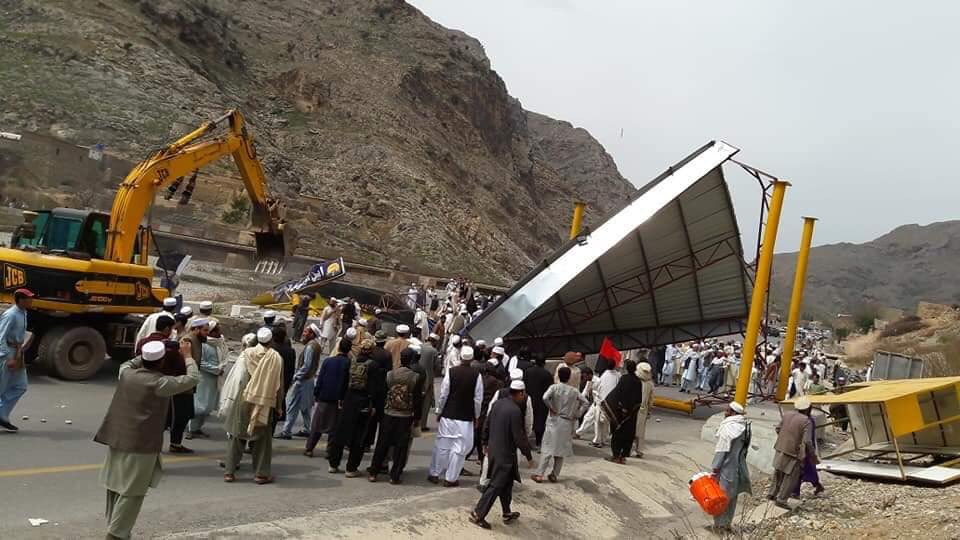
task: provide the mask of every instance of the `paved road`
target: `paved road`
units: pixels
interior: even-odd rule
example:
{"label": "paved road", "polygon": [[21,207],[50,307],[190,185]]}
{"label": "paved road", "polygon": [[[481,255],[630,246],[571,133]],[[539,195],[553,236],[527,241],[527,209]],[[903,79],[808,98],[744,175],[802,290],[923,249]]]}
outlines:
{"label": "paved road", "polygon": [[[279,523],[311,516],[324,516],[323,529],[314,531],[320,538],[336,531],[336,536],[367,536],[356,527],[411,513],[442,516],[474,533],[464,518],[466,509],[476,501],[475,478],[465,479],[465,489],[443,490],[425,481],[433,439],[430,435],[415,442],[403,487],[327,474],[325,460],[301,456],[303,440],[275,441],[274,472],[279,481],[274,485],[257,486],[251,481],[249,467],[242,470],[237,484],[225,484],[216,462],[223,454],[226,439],[218,421],[209,428],[215,439],[186,442],[199,452],[195,457],[164,456],[165,472],[163,483],[149,494],[135,532],[140,537],[155,537],[178,533],[187,534],[261,522]],[[85,383],[66,382],[31,373],[30,390],[17,407],[13,420],[22,427],[19,434],[0,433],[0,492],[4,496],[0,509],[0,538],[103,538],[104,531],[102,515],[105,495],[96,479],[105,448],[91,441],[111,398],[117,366],[108,366],[96,379]],[[613,500],[633,500],[658,509],[652,515],[664,519],[663,510],[645,495],[622,495],[629,487],[617,487],[614,473],[601,485],[571,480],[564,501],[551,508],[557,515],[543,514],[541,527],[562,517],[564,505],[576,505],[578,496],[588,503],[606,490],[617,495]],[[666,455],[676,454],[666,446],[681,433],[689,437],[699,433],[699,421],[664,414],[664,423],[650,423],[649,431],[654,450],[661,445]],[[384,532],[402,536],[443,537],[445,524],[424,518]],[[600,460],[601,452],[578,444],[575,464],[612,466]],[[686,471],[677,475],[676,501],[660,502],[669,508],[690,498],[684,492]],[[519,504],[545,499],[524,482]],[[276,530],[254,529],[250,537],[277,536]],[[44,518],[51,523],[31,528],[27,518]],[[690,469],[686,456],[678,462]],[[571,479],[578,468],[568,467]]]}

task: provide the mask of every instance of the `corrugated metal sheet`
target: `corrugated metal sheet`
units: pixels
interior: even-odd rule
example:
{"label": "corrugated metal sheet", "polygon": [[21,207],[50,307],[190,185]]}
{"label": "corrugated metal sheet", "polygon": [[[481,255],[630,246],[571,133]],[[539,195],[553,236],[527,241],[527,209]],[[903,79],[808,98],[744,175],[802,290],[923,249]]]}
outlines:
{"label": "corrugated metal sheet", "polygon": [[[890,401],[909,396],[926,392],[930,392],[956,385],[960,390],[960,377],[940,377],[942,378],[913,379],[886,381],[878,381],[854,390],[848,391],[841,394],[828,394],[807,396],[813,404],[840,404],[877,403]],[[793,403],[791,399],[783,403]]]}
{"label": "corrugated metal sheet", "polygon": [[593,232],[586,232],[538,266],[466,329],[473,338],[489,340],[501,336],[513,344],[528,344],[535,350],[557,355],[567,350],[597,352],[604,337],[610,337],[622,350],[740,332],[749,308],[750,282],[745,269],[740,234],[721,165],[739,150],[722,142],[712,141],[639,190],[626,207],[611,216]]}

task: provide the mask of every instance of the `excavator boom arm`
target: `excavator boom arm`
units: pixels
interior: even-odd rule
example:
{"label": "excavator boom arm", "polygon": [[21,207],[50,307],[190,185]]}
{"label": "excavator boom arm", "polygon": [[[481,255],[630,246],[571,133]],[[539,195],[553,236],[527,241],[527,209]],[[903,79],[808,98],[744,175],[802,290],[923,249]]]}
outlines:
{"label": "excavator boom arm", "polygon": [[[175,181],[226,156],[232,156],[253,204],[253,221],[259,258],[282,259],[289,255],[293,243],[283,238],[293,232],[285,224],[282,205],[268,197],[265,175],[256,154],[252,137],[246,129],[243,118],[239,111],[233,110],[218,119],[208,123],[157,152],[133,168],[119,187],[112,206],[106,249],[104,259],[116,262],[129,263],[132,259],[141,221],[153,202],[157,192]],[[229,120],[230,127],[226,134],[207,140],[199,140],[211,132],[224,120]]]}

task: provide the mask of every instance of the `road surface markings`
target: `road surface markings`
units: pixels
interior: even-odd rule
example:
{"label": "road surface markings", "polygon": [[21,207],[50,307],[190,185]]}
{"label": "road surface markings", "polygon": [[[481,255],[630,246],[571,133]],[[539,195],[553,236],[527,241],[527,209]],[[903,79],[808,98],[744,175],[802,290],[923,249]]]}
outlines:
{"label": "road surface markings", "polygon": [[[102,463],[69,465],[45,467],[0,470],[0,478],[5,478],[79,472],[98,470],[102,467]],[[195,462],[209,460],[223,460],[226,456],[218,455],[198,455],[200,456],[162,457],[162,465]],[[303,447],[285,447],[274,448],[274,453],[303,453]],[[434,433],[424,433],[421,438],[430,438]],[[316,449],[323,450],[325,446],[321,444]]]}

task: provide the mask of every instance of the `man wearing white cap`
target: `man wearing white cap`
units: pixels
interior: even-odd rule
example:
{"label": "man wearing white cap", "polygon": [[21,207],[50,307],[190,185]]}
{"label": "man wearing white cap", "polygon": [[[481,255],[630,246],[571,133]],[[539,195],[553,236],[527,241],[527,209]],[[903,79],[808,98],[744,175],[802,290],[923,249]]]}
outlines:
{"label": "man wearing white cap", "polygon": [[244,352],[245,360],[242,366],[245,370],[232,398],[234,404],[224,418],[224,429],[232,434],[227,450],[224,481],[230,483],[236,480],[235,474],[248,440],[252,442],[252,458],[255,475],[253,480],[258,484],[268,484],[274,481],[271,471],[272,453],[272,427],[271,420],[282,405],[283,363],[281,356],[271,347],[273,332],[268,328],[260,328],[257,332],[257,345]]}
{"label": "man wearing white cap", "polygon": [[579,391],[568,384],[571,374],[570,368],[566,366],[559,366],[557,372],[559,382],[553,384],[542,397],[549,410],[546,426],[541,445],[541,457],[539,467],[531,479],[538,483],[543,482],[547,469],[552,467],[552,471],[547,476],[550,482],[557,482],[565,458],[573,455],[573,436],[576,423],[589,404]]}
{"label": "man wearing white cap", "polygon": [[400,355],[402,351],[409,347],[410,327],[404,323],[396,326],[397,337],[389,339],[383,348],[391,354],[392,362],[392,369],[397,369],[400,365]]}
{"label": "man wearing white cap", "polygon": [[330,297],[327,304],[322,311],[320,324],[321,328],[320,342],[323,353],[328,355],[333,353],[332,352],[338,332],[338,326],[340,318],[340,302],[334,297]]}
{"label": "man wearing white cap", "polygon": [[809,397],[803,395],[794,402],[795,412],[785,414],[777,428],[778,436],[774,446],[775,454],[773,463],[774,467],[774,476],[771,482],[767,498],[774,501],[777,506],[788,509],[787,500],[799,483],[805,457],[810,456],[814,464],[818,462],[812,443],[810,418],[812,405]]}
{"label": "man wearing white cap", "polygon": [[215,412],[219,401],[218,386],[223,364],[218,347],[214,344],[214,340],[222,341],[218,322],[214,320],[207,320],[207,336],[203,337],[201,343],[201,359],[199,363],[200,381],[193,395],[194,403],[194,414],[188,425],[188,430],[185,436],[188,440],[196,438],[210,438],[202,429],[208,416]]}
{"label": "man wearing white cap", "polygon": [[177,300],[171,297],[168,297],[163,300],[163,306],[161,310],[151,314],[146,317],[137,334],[135,342],[139,342],[156,331],[156,321],[161,316],[166,315],[172,318],[176,312]]}
{"label": "man wearing white cap", "polygon": [[736,402],[731,402],[728,407],[715,435],[717,441],[711,470],[729,499],[725,513],[714,517],[714,527],[718,533],[732,532],[731,524],[735,514],[738,495],[742,493],[751,493],[751,485],[747,463],[747,458],[751,437],[750,423],[746,420],[744,407]]}
{"label": "man wearing white cap", "polygon": [[518,405],[526,399],[524,381],[512,381],[510,388],[510,399],[497,400],[492,408],[482,431],[483,445],[488,448],[491,478],[475,508],[469,515],[469,521],[484,529],[490,529],[491,525],[485,520],[496,499],[500,498],[503,524],[508,524],[517,520],[520,514],[511,510],[513,482],[520,482],[520,476],[517,452],[521,452],[527,460],[528,467],[533,467],[533,460],[529,440],[524,432],[522,414]]}
{"label": "man wearing white cap", "polygon": [[[511,397],[511,385],[516,381],[523,382],[524,376],[524,372],[519,369],[514,369],[509,371],[509,380],[504,388],[499,388],[488,403],[486,414],[488,415],[497,401]],[[525,392],[525,399],[520,405],[524,423],[524,430],[530,440],[535,440],[534,425],[534,418],[532,402],[530,395]],[[489,462],[488,458],[485,454],[482,465],[480,480],[477,487],[482,492],[489,482]]]}
{"label": "man wearing white cap", "polygon": [[414,320],[414,326],[420,327],[420,335],[424,336],[428,335],[430,331],[429,326],[429,320],[426,312],[422,308],[418,307],[415,313]]}
{"label": "man wearing white cap", "polygon": [[272,328],[276,321],[277,312],[273,310],[268,310],[263,313],[263,318],[264,326],[268,328]]}
{"label": "man wearing white cap", "polygon": [[446,372],[460,364],[460,354],[462,345],[462,341],[460,335],[452,335],[449,339],[449,346],[445,354],[444,361],[444,372]]}
{"label": "man wearing white cap", "polygon": [[373,316],[369,318],[367,326],[367,331],[373,336],[382,329],[382,323],[381,316],[384,311],[380,308],[376,308]]}
{"label": "man wearing white cap", "polygon": [[108,447],[106,458],[100,472],[99,481],[107,491],[106,515],[109,538],[129,539],[148,489],[158,485],[162,472],[160,455],[163,443],[163,432],[170,402],[170,396],[187,391],[198,384],[199,376],[196,364],[190,356],[191,350],[188,342],[182,340],[179,353],[185,357],[186,374],[178,376],[165,375],[159,371],[167,349],[162,341],[144,343],[140,357],[125,363],[120,368],[119,381],[107,412],[94,440]]}
{"label": "man wearing white cap", "polygon": [[440,483],[440,475],[444,475],[443,487],[459,487],[458,479],[467,455],[474,446],[474,423],[480,415],[483,398],[483,383],[479,371],[469,365],[473,359],[473,349],[465,346],[460,352],[461,364],[447,371],[442,383],[437,408],[439,420],[436,442],[433,450],[428,479],[431,483]]}

